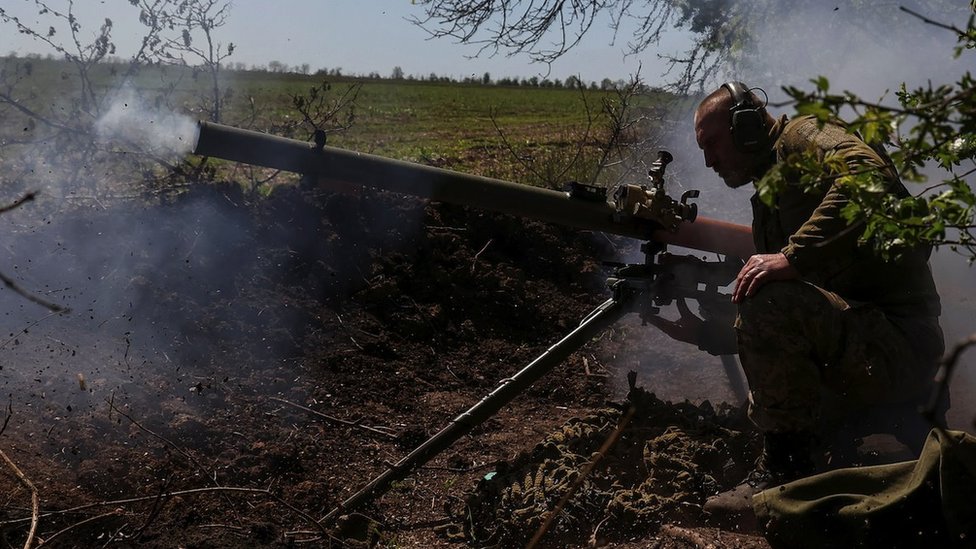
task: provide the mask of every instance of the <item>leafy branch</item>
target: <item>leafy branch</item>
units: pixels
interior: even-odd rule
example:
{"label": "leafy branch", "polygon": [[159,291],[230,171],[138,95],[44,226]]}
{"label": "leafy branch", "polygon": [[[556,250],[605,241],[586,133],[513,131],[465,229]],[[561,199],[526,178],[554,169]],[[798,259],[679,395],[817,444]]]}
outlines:
{"label": "leafy branch", "polygon": [[[946,246],[966,256],[970,262],[976,261],[976,195],[971,178],[976,171],[976,81],[968,70],[953,84],[929,85],[910,90],[903,84],[897,92],[898,105],[866,100],[851,92],[831,93],[829,81],[822,76],[812,80],[814,90],[806,91],[796,87],[784,87],[798,113],[815,116],[821,123],[843,119],[844,110],[854,111],[853,119],[848,115],[847,129],[879,151],[884,144],[891,144],[890,160],[904,182],[925,183],[933,176],[939,180],[911,196],[899,197],[885,191],[884,176],[875,166],[847,166],[817,158],[811,154],[789,159],[760,182],[760,196],[771,203],[782,184],[782,176],[785,171],[800,173],[802,185],[838,184],[852,200],[842,213],[852,223],[865,223],[861,239],[884,253],[897,253],[905,248],[920,245]],[[976,47],[976,15],[970,17],[965,29],[936,22],[903,8],[926,22],[955,33],[958,41],[957,57]]]}

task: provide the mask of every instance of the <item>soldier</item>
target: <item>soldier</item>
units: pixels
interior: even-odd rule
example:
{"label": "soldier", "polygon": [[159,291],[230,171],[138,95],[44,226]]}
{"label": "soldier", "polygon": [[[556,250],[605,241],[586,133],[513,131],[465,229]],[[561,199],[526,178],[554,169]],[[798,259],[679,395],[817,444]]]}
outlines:
{"label": "soldier", "polygon": [[[945,346],[939,322],[940,302],[928,263],[930,248],[911,249],[888,261],[859,241],[864,223],[849,224],[841,214],[849,199],[837,178],[825,177],[811,188],[801,186],[799,174],[783,170],[786,185],[771,208],[753,195],[753,236],[757,253],[749,258],[737,276],[732,298],[738,309],[735,327],[738,352],[750,388],[749,417],[763,435],[764,450],[755,470],[735,489],[708,499],[704,512],[715,521],[734,520],[745,528],[755,527],[751,504],[754,492],[814,473],[813,450],[822,438],[825,419],[878,405],[919,401],[924,397]],[[818,160],[840,158],[850,170],[874,170],[888,192],[908,196],[884,150],[873,148],[838,123],[821,125],[811,116],[774,119],[748,87],[739,82],[729,82],[705,98],[695,113],[696,138],[706,162],[732,189],[756,182],[777,163],[783,164],[794,155],[812,152]],[[924,430],[912,444],[921,446]]]}

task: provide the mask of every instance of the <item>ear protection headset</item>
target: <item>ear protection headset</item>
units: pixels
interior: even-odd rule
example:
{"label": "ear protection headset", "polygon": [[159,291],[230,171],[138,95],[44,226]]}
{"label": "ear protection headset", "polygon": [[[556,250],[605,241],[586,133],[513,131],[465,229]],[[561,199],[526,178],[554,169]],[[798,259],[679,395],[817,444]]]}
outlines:
{"label": "ear protection headset", "polygon": [[731,133],[734,145],[742,152],[753,153],[759,150],[768,137],[764,105],[756,105],[752,98],[749,88],[741,82],[729,82],[722,85],[730,92],[734,103],[730,109],[731,121]]}

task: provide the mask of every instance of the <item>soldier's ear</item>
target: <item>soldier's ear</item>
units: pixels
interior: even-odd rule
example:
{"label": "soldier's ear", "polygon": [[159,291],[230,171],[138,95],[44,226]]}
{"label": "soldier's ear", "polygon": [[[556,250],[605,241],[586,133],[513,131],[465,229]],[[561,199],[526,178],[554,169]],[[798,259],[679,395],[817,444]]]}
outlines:
{"label": "soldier's ear", "polygon": [[765,144],[768,136],[767,119],[765,108],[754,100],[750,88],[741,82],[728,82],[722,86],[730,92],[733,101],[730,110],[730,130],[735,147],[743,152],[750,153],[759,152]]}

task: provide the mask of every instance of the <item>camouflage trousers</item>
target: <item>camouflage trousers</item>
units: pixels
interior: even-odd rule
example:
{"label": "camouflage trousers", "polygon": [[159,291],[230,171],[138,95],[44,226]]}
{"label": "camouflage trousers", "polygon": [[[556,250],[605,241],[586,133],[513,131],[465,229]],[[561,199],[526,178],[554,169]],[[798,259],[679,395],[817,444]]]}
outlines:
{"label": "camouflage trousers", "polygon": [[[901,402],[924,396],[930,383],[939,357],[920,357],[907,334],[875,306],[852,304],[835,294],[808,283],[798,281],[768,282],[756,294],[740,303],[735,326],[740,359],[750,387],[749,417],[762,432],[817,431],[825,414],[837,416],[867,405]],[[834,409],[838,402],[846,410],[825,409],[825,398]]]}

